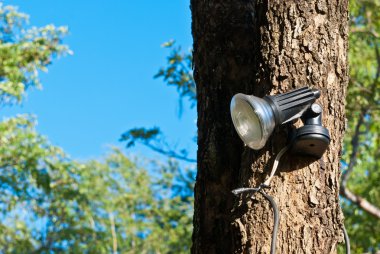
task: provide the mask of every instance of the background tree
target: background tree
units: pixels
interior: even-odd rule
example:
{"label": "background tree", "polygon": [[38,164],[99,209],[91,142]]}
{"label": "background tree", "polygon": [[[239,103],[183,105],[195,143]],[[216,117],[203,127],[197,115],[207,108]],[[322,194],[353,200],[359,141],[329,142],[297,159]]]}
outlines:
{"label": "background tree", "polygon": [[338,199],[340,157],[345,121],[344,111],[346,88],[348,81],[347,54],[348,17],[347,2],[332,3],[323,1],[316,1],[297,3],[290,1],[225,1],[221,3],[217,1],[206,2],[193,0],[191,4],[193,21],[192,26],[194,41],[194,76],[197,86],[198,120],[198,171],[195,189],[195,212],[194,216],[193,253],[269,253],[271,232],[273,223],[271,210],[268,204],[259,197],[252,201],[243,196],[237,199],[232,196],[231,190],[238,187],[254,187],[263,182],[275,155],[285,146],[287,131],[284,127],[276,130],[264,148],[256,152],[244,147],[236,134],[230,118],[229,105],[232,96],[239,92],[260,96],[282,92],[307,85],[321,90],[322,94],[320,101],[324,111],[324,124],[330,130],[331,142],[328,150],[320,160],[314,162],[309,158],[290,156],[282,162],[269,192],[275,199],[281,212],[281,219],[277,242],[279,253],[305,252],[320,253],[333,253],[342,239],[342,217]]}
{"label": "background tree", "polygon": [[[167,253],[187,253],[190,247],[192,203],[192,175],[174,160],[163,162],[135,162],[129,159],[120,151],[115,148],[105,160],[81,163],[73,160],[61,149],[52,145],[49,141],[35,130],[35,117],[28,115],[21,115],[0,121],[0,253]],[[0,97],[2,106],[21,102],[28,88],[40,87],[38,76],[40,70],[44,71],[55,57],[71,53],[66,45],[62,45],[62,37],[67,33],[67,28],[50,25],[40,28],[27,26],[28,16],[20,12],[14,7],[0,4]],[[144,163],[150,170],[142,168]]]}
{"label": "background tree", "polygon": [[380,249],[380,190],[379,183],[380,179],[379,160],[380,105],[380,53],[379,48],[380,44],[380,1],[350,1],[350,48],[349,52],[350,72],[350,80],[347,99],[347,114],[348,126],[345,138],[345,146],[343,157],[343,167],[344,171],[342,177],[341,194],[344,198],[343,207],[346,218],[346,223],[353,247],[356,253]]}

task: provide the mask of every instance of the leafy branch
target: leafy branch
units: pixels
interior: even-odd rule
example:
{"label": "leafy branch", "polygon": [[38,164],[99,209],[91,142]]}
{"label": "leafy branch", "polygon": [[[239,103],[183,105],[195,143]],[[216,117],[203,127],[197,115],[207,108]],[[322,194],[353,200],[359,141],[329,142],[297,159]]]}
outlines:
{"label": "leafy branch", "polygon": [[160,69],[154,78],[163,78],[164,82],[166,82],[168,86],[172,86],[176,87],[178,92],[180,96],[180,108],[182,109],[183,102],[183,98],[188,98],[191,103],[192,108],[196,102],[196,85],[193,78],[192,63],[192,56],[191,52],[187,53],[182,52],[181,46],[175,46],[175,41],[172,40],[163,44],[162,46],[172,50],[167,58],[167,66]]}
{"label": "leafy branch", "polygon": [[188,153],[185,149],[181,149],[179,153],[174,149],[165,141],[161,132],[159,128],[154,127],[149,129],[143,128],[135,128],[130,130],[121,135],[120,141],[127,142],[126,148],[134,146],[137,142],[153,150],[154,151],[169,157],[193,163],[195,163],[197,159],[189,158]]}

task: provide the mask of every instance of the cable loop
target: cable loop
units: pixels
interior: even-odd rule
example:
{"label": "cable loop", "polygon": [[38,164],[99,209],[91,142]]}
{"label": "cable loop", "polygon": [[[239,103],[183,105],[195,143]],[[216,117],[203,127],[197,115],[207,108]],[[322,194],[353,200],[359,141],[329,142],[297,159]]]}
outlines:
{"label": "cable loop", "polygon": [[[265,182],[260,184],[258,187],[254,188],[253,187],[249,188],[239,188],[232,190],[232,193],[237,196],[240,194],[247,192],[251,192],[253,196],[257,192],[264,196],[270,203],[273,209],[274,218],[274,222],[272,234],[271,245],[271,249],[270,254],[275,254],[277,234],[279,225],[279,213],[277,205],[272,196],[269,195],[263,190],[271,188],[270,183],[276,171],[279,164],[280,160],[283,155],[289,148],[289,146],[286,146],[280,150],[280,151],[277,155],[273,164],[271,172],[269,176]],[[343,224],[343,230],[342,228],[344,234],[346,254],[350,254],[350,242],[349,237],[345,228]]]}
{"label": "cable loop", "polygon": [[241,188],[233,190],[232,192],[234,195],[238,195],[245,192],[253,192],[252,196],[255,192],[258,192],[266,198],[270,203],[273,209],[274,213],[274,223],[272,235],[271,245],[271,249],[270,254],[275,254],[276,244],[277,234],[279,223],[279,212],[276,203],[273,198],[264,191],[265,188],[269,188],[271,187],[263,183],[263,184],[258,185],[260,186],[256,188]]}
{"label": "cable loop", "polygon": [[271,249],[270,253],[275,254],[276,245],[277,233],[279,225],[279,212],[276,203],[273,198],[264,191],[264,189],[266,189],[270,188],[270,183],[276,171],[279,164],[279,162],[284,153],[289,149],[289,146],[285,146],[284,148],[280,150],[276,157],[270,174],[268,179],[257,187],[255,188],[240,188],[232,190],[233,195],[238,195],[245,192],[251,192],[255,193],[258,192],[266,198],[270,203],[273,209],[274,213],[274,224],[273,228],[271,245]]}

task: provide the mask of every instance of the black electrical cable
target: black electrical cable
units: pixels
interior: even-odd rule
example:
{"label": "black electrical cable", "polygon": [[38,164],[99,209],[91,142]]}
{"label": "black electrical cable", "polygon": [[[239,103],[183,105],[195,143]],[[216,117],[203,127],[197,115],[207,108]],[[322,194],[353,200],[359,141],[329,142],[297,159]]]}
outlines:
{"label": "black electrical cable", "polygon": [[347,232],[344,225],[343,224],[342,231],[343,229],[344,238],[345,242],[346,254],[351,254],[350,249],[350,240]]}
{"label": "black electrical cable", "polygon": [[273,254],[275,254],[276,247],[277,235],[279,224],[279,213],[278,208],[275,201],[274,200],[270,195],[266,194],[263,190],[259,190],[259,191],[270,203],[273,209],[274,219],[274,224],[273,228],[271,245],[271,249],[270,253]]}
{"label": "black electrical cable", "polygon": [[264,184],[262,184],[257,188],[242,188],[236,189],[231,192],[236,195],[237,195],[244,192],[258,192],[264,196],[270,203],[273,209],[274,218],[274,222],[272,234],[271,245],[271,249],[270,254],[275,254],[276,247],[277,235],[279,224],[279,212],[276,203],[272,197],[264,192],[262,188],[268,188],[270,187]]}
{"label": "black electrical cable", "polygon": [[[283,154],[290,148],[286,146],[279,152],[275,159],[269,178],[263,183],[256,188],[239,188],[232,191],[233,194],[236,195],[246,192],[254,192],[252,193],[258,192],[264,196],[270,203],[273,209],[274,219],[274,223],[272,235],[271,245],[271,249],[270,254],[275,254],[276,247],[277,235],[279,224],[279,212],[276,203],[272,197],[264,192],[262,188],[270,188],[270,182],[274,175],[277,169],[280,160]],[[343,225],[342,229],[343,231],[345,243],[346,254],[351,254],[350,249],[350,240],[344,225]]]}

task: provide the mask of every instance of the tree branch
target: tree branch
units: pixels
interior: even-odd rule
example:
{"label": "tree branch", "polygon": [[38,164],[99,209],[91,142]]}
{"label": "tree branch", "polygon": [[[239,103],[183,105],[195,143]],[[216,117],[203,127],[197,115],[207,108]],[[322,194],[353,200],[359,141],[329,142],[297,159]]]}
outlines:
{"label": "tree branch", "polygon": [[349,163],[346,171],[343,173],[341,181],[342,187],[344,188],[346,187],[349,176],[353,170],[356,163],[357,155],[359,146],[360,128],[363,125],[364,121],[364,117],[367,112],[367,109],[362,109],[357,123],[355,129],[354,135],[351,141],[352,149],[352,154],[351,152]]}
{"label": "tree branch", "polygon": [[350,31],[350,33],[357,33],[368,34],[374,37],[375,38],[380,38],[379,34],[375,31],[371,29],[372,30],[368,29],[365,29],[356,27],[352,28],[351,26]]}
{"label": "tree branch", "polygon": [[90,213],[90,222],[92,230],[93,230],[92,235],[94,241],[96,241],[96,226],[95,221],[92,215]]}
{"label": "tree branch", "polygon": [[368,111],[368,109],[362,109],[360,116],[356,125],[354,135],[351,142],[352,146],[352,152],[350,156],[350,160],[346,171],[342,174],[340,194],[349,200],[368,213],[380,219],[380,209],[369,202],[365,199],[351,192],[347,187],[347,182],[349,177],[353,170],[356,163],[357,156],[359,145],[359,138],[361,133],[360,130],[361,125],[364,123],[364,118]]}
{"label": "tree branch", "polygon": [[195,159],[189,158],[183,155],[179,154],[172,150],[164,150],[164,149],[157,146],[153,145],[148,142],[142,142],[142,144],[146,146],[152,150],[156,152],[160,153],[169,157],[170,157],[185,161],[192,163],[196,163],[198,161]]}
{"label": "tree branch", "polygon": [[137,142],[138,142],[154,151],[170,157],[189,162],[194,163],[197,161],[191,158],[188,158],[186,150],[181,150],[179,154],[167,144],[164,140],[160,138],[161,131],[156,127],[150,129],[142,128],[135,128],[130,130],[121,135],[120,141],[127,141],[127,148],[133,146]]}
{"label": "tree branch", "polygon": [[342,185],[342,187],[340,193],[343,196],[355,204],[368,213],[380,219],[380,208],[377,207],[372,204],[365,199],[351,192],[349,189]]}

